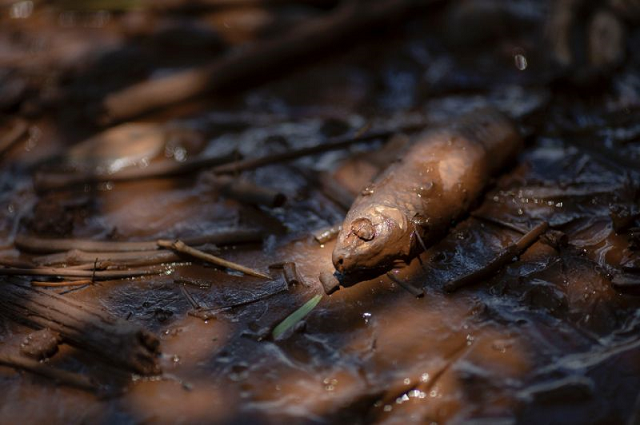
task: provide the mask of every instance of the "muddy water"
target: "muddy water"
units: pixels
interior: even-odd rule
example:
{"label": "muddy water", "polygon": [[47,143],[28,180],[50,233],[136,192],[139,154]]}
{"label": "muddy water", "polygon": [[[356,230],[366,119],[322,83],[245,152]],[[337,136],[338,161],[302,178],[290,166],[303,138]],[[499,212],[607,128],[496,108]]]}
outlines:
{"label": "muddy water", "polygon": [[[584,88],[565,90],[549,83],[533,33],[494,40],[474,54],[456,47],[429,17],[409,22],[406,29],[320,65],[303,70],[232,99],[194,104],[159,115],[157,120],[200,132],[205,143],[185,146],[178,160],[201,154],[223,154],[234,148],[248,157],[314,144],[369,123],[391,126],[420,119],[432,125],[488,102],[511,114],[528,136],[525,152],[486,192],[473,215],[454,225],[448,236],[398,273],[398,277],[426,291],[419,299],[383,276],[325,296],[318,274],[332,270],[333,241],[319,246],[310,232],[340,222],[346,212],[309,181],[300,169],[329,170],[345,188],[362,188],[381,161],[367,161],[384,141],[245,173],[248,179],[283,192],[289,200],[281,209],[258,208],[220,197],[206,179],[196,176],[125,183],[109,183],[85,190],[36,195],[31,183],[38,162],[59,154],[93,130],[74,108],[46,109],[30,121],[36,135],[14,148],[3,160],[0,193],[3,203],[0,225],[3,255],[29,257],[12,248],[16,233],[118,240],[150,240],[162,237],[190,237],[229,227],[263,228],[271,233],[262,244],[220,247],[219,256],[272,274],[273,280],[265,281],[199,265],[177,264],[158,277],[109,282],[62,293],[148,327],[161,337],[164,377],[133,377],[108,367],[88,354],[64,345],[50,364],[91,376],[103,386],[105,395],[99,397],[4,367],[0,368],[0,422],[231,423],[385,422],[458,423],[472,420],[491,423],[624,423],[637,414],[640,383],[640,297],[614,289],[611,280],[625,267],[640,262],[627,230],[614,231],[611,207],[638,208],[638,171],[624,164],[639,159],[637,56],[616,72],[602,93],[584,93]],[[493,277],[449,294],[443,284],[481,266],[518,237],[542,220],[566,234],[569,243],[554,246],[539,242]],[[137,17],[126,13],[87,31],[85,24],[64,25],[60,35],[75,40],[70,53],[80,55],[89,41],[105,49],[126,47],[119,25]],[[64,21],[38,12],[31,19],[2,18],[24,37],[64,44],[55,31]],[[302,322],[275,341],[269,335],[275,326],[315,294],[323,294],[321,302]],[[18,346],[30,330],[0,318],[0,340],[7,351]],[[305,284],[288,287],[281,273],[269,264],[293,260]],[[78,89],[92,81],[102,89],[119,85],[117,74],[109,84],[84,69],[67,87]],[[546,10],[522,1],[525,21],[541,19]],[[194,309],[185,292],[213,317],[206,320],[187,314]],[[528,69],[514,65],[514,52],[528,53]],[[20,69],[19,48],[4,56],[13,68]],[[68,58],[54,69],[68,70]]]}

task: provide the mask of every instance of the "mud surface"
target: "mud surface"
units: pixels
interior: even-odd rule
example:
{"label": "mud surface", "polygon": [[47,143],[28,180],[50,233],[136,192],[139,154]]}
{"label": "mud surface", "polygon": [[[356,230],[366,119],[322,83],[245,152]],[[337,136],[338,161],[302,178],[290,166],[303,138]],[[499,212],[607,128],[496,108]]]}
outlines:
{"label": "mud surface", "polygon": [[[69,148],[100,131],[92,119],[92,105],[106,93],[148,77],[195,65],[248,39],[275,32],[287,22],[327,12],[311,7],[245,10],[245,21],[232,19],[227,11],[175,14],[140,11],[101,12],[44,6],[37,2],[0,2],[0,107],[7,117],[21,116],[30,123],[26,136],[3,156],[0,171],[0,242],[3,258],[30,260],[12,245],[17,234],[127,241],[197,236],[228,227],[261,228],[269,233],[263,243],[218,247],[220,257],[272,274],[270,282],[199,264],[174,264],[161,276],[112,281],[87,286],[49,289],[149,328],[161,337],[163,377],[134,378],[65,343],[47,363],[90,376],[104,388],[105,397],[57,385],[44,378],[0,366],[0,423],[112,423],[370,423],[459,423],[471,420],[490,423],[625,423],[640,414],[640,265],[638,219],[640,196],[640,55],[630,47],[619,62],[577,79],[573,66],[558,67],[549,57],[544,31],[553,8],[545,2],[513,1],[507,11],[473,11],[472,2],[448,2],[349,49],[339,49],[306,66],[294,66],[278,79],[234,96],[204,98],[140,120],[165,125],[172,131],[161,154],[126,166],[143,167],[150,161],[182,161],[202,155],[224,155],[235,149],[247,158],[312,145],[366,126],[393,128],[419,120],[433,126],[488,102],[516,120],[527,140],[522,154],[489,188],[472,214],[454,226],[447,236],[395,276],[425,291],[419,299],[385,276],[325,295],[318,274],[334,271],[331,259],[334,242],[318,245],[311,233],[342,222],[347,210],[311,176],[328,174],[355,195],[396,155],[387,152],[413,134],[375,142],[244,173],[246,179],[285,194],[288,202],[277,208],[255,207],[220,195],[204,174],[130,182],[109,183],[37,194],[32,181],[37,171],[68,167]],[[534,245],[495,276],[450,294],[442,289],[447,282],[481,266],[542,220],[559,232]],[[269,335],[276,325],[317,293],[324,297],[306,319],[275,340]],[[3,350],[18,349],[31,330],[0,317],[0,341]],[[268,265],[294,261],[302,284],[288,286],[281,271]],[[624,17],[626,47],[636,45],[640,34]],[[468,17],[482,12],[487,24],[475,28]],[[193,315],[194,303],[209,312],[207,321]],[[452,34],[455,25],[469,30]]]}

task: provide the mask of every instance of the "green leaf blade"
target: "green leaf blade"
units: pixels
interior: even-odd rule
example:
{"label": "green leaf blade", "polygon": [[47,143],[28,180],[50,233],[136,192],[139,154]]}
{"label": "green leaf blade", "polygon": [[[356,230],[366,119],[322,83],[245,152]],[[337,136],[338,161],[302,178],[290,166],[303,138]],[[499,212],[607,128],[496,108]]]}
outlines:
{"label": "green leaf blade", "polygon": [[286,332],[290,328],[301,320],[309,313],[315,308],[322,298],[322,295],[316,295],[308,301],[302,306],[288,316],[280,323],[275,327],[272,333],[273,338],[276,339]]}

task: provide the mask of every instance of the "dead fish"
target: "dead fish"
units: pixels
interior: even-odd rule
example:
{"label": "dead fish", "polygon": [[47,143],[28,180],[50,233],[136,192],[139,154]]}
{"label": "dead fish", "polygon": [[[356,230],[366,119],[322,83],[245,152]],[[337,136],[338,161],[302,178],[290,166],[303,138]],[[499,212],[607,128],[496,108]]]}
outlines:
{"label": "dead fish", "polygon": [[351,207],[342,226],[332,258],[335,268],[344,275],[355,274],[377,270],[382,271],[408,263],[410,259],[442,237],[453,223],[466,213],[483,191],[490,178],[514,160],[524,143],[514,124],[496,109],[482,108],[460,118],[447,127],[427,132],[409,148],[399,161],[393,164],[359,195]]}

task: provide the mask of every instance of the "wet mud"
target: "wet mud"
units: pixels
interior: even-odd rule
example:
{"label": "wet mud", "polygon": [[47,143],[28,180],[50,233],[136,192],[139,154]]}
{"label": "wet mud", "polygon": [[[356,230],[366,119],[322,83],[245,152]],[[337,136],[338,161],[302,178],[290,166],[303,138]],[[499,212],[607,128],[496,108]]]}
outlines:
{"label": "wet mud", "polygon": [[[263,85],[235,94],[194,100],[138,119],[166,136],[146,152],[124,150],[116,159],[82,144],[104,131],[92,118],[94,102],[108,93],[151,76],[202,64],[204,51],[214,56],[260,34],[277,33],[282,24],[326,12],[327,5],[247,11],[242,25],[226,17],[228,10],[161,12],[144,9],[101,12],[44,6],[37,2],[0,2],[0,110],[8,117],[21,116],[30,128],[0,158],[0,243],[5,264],[33,261],[43,255],[16,248],[18,235],[124,242],[193,238],[231,228],[263,230],[263,241],[199,246],[202,250],[271,275],[270,281],[187,259],[162,267],[162,274],[44,289],[154,332],[160,341],[162,375],[142,376],[121,370],[82,348],[62,342],[50,331],[36,335],[31,328],[0,315],[0,355],[28,351],[45,364],[89,378],[96,391],[74,388],[30,372],[0,365],[0,422],[13,423],[414,423],[632,423],[640,417],[640,90],[638,49],[612,47],[615,56],[574,53],[579,60],[558,62],[572,45],[544,48],[552,2],[521,1],[477,8],[476,2],[436,2],[431,13],[415,16],[344,51],[340,48]],[[451,228],[405,266],[327,295],[318,276],[335,272],[332,256],[336,241],[317,232],[342,224],[351,201],[417,137],[414,130],[332,151],[242,172],[241,179],[280,195],[277,205],[260,204],[253,198],[233,197],[208,170],[162,178],[104,181],[40,191],[35,176],[83,172],[101,173],[113,166],[136,171],[164,161],[180,164],[199,157],[253,158],[311,146],[370,127],[375,129],[432,128],[486,105],[502,111],[516,123],[525,140],[521,153],[481,190],[474,207],[447,226]],[[488,275],[450,292],[446,285],[483,268],[530,230],[545,221],[550,229],[517,257]],[[608,17],[624,27],[624,36],[607,39],[631,47],[640,37],[632,12],[621,16],[618,8],[634,10],[633,2],[613,2]],[[273,329],[315,295],[323,296],[317,306],[298,323],[274,339]],[[451,35],[451,26],[473,21],[480,13],[489,24]],[[0,285],[34,285],[40,278],[2,276]],[[579,35],[590,27],[559,16],[553,25],[579,25]],[[601,12],[589,10],[585,18],[590,23]],[[575,72],[588,57],[589,72]],[[505,19],[513,25],[491,29]]]}

